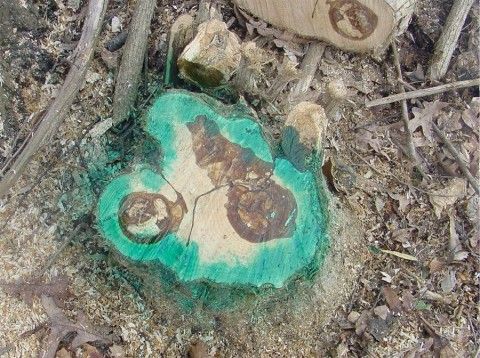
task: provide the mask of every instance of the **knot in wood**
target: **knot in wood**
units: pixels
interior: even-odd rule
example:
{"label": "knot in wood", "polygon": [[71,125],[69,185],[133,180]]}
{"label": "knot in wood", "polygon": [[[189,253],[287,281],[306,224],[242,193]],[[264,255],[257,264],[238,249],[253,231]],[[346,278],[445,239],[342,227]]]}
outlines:
{"label": "knot in wood", "polygon": [[371,9],[356,0],[337,0],[329,3],[330,7],[329,16],[331,23],[335,31],[344,37],[353,40],[363,40],[369,37],[373,33],[377,26],[378,22],[378,17]]}

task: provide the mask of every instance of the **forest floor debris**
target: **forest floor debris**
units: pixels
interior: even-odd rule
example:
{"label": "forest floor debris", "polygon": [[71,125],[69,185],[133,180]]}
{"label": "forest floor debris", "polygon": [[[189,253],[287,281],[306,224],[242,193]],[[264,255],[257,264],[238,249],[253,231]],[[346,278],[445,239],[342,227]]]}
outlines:
{"label": "forest floor debris", "polygon": [[[128,133],[128,126],[103,130],[103,120],[110,127],[115,75],[133,8],[127,1],[118,1],[109,5],[89,77],[72,109],[50,144],[37,155],[8,198],[0,200],[1,233],[0,248],[0,315],[0,353],[10,357],[33,357],[43,350],[50,317],[60,312],[47,299],[62,295],[65,280],[69,281],[63,314],[79,333],[72,318],[84,312],[93,328],[83,333],[94,333],[76,349],[71,335],[61,342],[57,357],[83,356],[132,357],[192,355],[228,356],[311,355],[346,357],[355,356],[400,356],[437,355],[467,357],[478,353],[479,327],[477,314],[479,245],[478,197],[464,175],[465,167],[478,182],[480,105],[478,86],[435,94],[425,102],[415,96],[407,102],[412,116],[407,125],[426,176],[417,176],[406,153],[406,131],[399,106],[386,104],[366,109],[365,102],[396,93],[399,81],[394,62],[387,52],[384,62],[326,47],[304,99],[326,104],[326,84],[340,78],[347,89],[347,100],[329,124],[325,138],[327,145],[324,171],[335,195],[361,219],[366,231],[363,243],[370,250],[350,302],[339,308],[331,322],[324,327],[289,325],[289,317],[277,317],[269,332],[261,334],[252,330],[256,322],[246,322],[244,333],[225,334],[225,317],[217,316],[212,329],[185,325],[181,319],[171,322],[150,308],[137,292],[128,273],[107,261],[107,248],[90,238],[88,231],[80,234],[45,272],[45,280],[31,287],[29,281],[75,228],[63,218],[70,207],[63,194],[74,189],[80,179],[74,173],[83,165],[79,147],[94,127],[93,140],[104,140],[111,132]],[[4,166],[32,131],[42,110],[56,96],[71,65],[71,55],[80,35],[86,5],[85,1],[59,0],[52,2],[27,1],[27,8],[17,9],[23,19],[34,18],[15,29],[11,22],[0,17],[0,34],[10,33],[11,37],[0,36],[0,93],[10,98],[6,103],[0,96],[0,167]],[[230,30],[262,52],[260,67],[249,67],[259,81],[244,82],[255,95],[244,98],[255,109],[267,135],[278,145],[285,118],[281,104],[299,77],[298,68],[308,48],[305,41],[275,29],[220,1],[219,5]],[[435,44],[448,13],[442,0],[420,0],[408,31],[399,38],[398,50],[407,91],[436,86],[424,76]],[[179,15],[196,13],[197,1],[159,1],[153,17],[146,66],[137,109],[141,112],[157,92],[167,52],[169,29]],[[478,78],[478,4],[474,4],[459,38],[457,49],[445,78],[446,84]],[[436,135],[437,127],[458,153],[454,155],[445,141]],[[107,327],[105,335],[98,333],[100,327]],[[100,346],[97,338],[110,339]]]}

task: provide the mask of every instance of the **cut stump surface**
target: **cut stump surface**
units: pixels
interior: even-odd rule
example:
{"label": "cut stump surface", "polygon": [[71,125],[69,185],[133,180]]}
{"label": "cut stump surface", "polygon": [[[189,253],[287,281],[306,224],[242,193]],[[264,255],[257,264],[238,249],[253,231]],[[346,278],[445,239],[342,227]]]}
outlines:
{"label": "cut stump surface", "polygon": [[157,166],[145,165],[115,178],[106,186],[99,200],[97,214],[100,231],[123,256],[141,263],[156,261],[174,272],[181,281],[188,282],[198,280],[230,285],[248,285],[257,287],[267,284],[280,288],[298,272],[311,263],[319,249],[327,244],[324,213],[317,190],[317,184],[314,176],[310,171],[300,172],[286,159],[274,158],[258,124],[248,117],[236,114],[218,103],[181,91],[172,91],[159,97],[146,117],[145,130],[161,148],[162,160]]}
{"label": "cut stump surface", "polygon": [[279,28],[285,29],[302,36],[325,41],[345,50],[359,52],[380,51],[388,46],[390,38],[404,31],[413,12],[415,0],[301,0],[297,1],[283,0],[235,0],[239,7]]}

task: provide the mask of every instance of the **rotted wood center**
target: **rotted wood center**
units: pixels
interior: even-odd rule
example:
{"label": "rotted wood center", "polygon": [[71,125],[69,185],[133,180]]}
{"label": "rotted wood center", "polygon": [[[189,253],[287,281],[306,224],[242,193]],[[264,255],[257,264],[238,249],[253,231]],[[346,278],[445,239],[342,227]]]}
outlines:
{"label": "rotted wood center", "polygon": [[376,29],[378,22],[378,16],[369,8],[356,0],[334,0],[326,3],[330,5],[329,16],[332,26],[336,32],[345,37],[352,40],[363,40],[369,37]]}
{"label": "rotted wood center", "polygon": [[124,200],[120,208],[119,213],[120,224],[125,235],[134,241],[142,243],[153,243],[159,241],[169,232],[175,232],[178,228],[181,221],[187,209],[184,201],[181,195],[177,195],[177,202],[169,201],[164,195],[144,192],[134,192],[127,196]]}
{"label": "rotted wood center", "polygon": [[251,242],[262,242],[283,237],[289,237],[295,228],[296,209],[296,202],[291,192],[277,184],[271,177],[273,172],[273,165],[258,158],[252,150],[243,148],[230,142],[220,134],[217,123],[204,116],[198,116],[193,123],[187,125],[192,135],[192,142],[197,164],[201,168],[207,170],[210,179],[216,188],[228,184],[227,201],[225,205],[230,223],[240,237]]}

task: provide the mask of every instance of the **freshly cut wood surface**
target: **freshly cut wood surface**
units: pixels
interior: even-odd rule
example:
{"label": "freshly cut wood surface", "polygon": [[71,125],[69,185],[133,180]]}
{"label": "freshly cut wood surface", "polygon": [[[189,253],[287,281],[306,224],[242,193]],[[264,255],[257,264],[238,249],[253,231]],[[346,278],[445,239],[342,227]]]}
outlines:
{"label": "freshly cut wood surface", "polygon": [[315,258],[316,252],[326,244],[323,210],[318,196],[315,177],[310,171],[300,172],[288,160],[272,158],[269,146],[263,137],[259,125],[248,117],[228,114],[228,109],[215,102],[205,102],[201,97],[175,90],[158,98],[148,116],[145,129],[161,146],[163,157],[158,166],[141,166],[132,172],[121,175],[109,183],[100,197],[97,216],[101,233],[125,256],[140,263],[158,261],[171,270],[184,282],[200,280],[237,286],[244,285],[260,286],[266,284],[280,287]]}
{"label": "freshly cut wood surface", "polygon": [[385,48],[391,37],[404,30],[413,10],[415,0],[299,0],[295,1],[287,0],[235,0],[239,7],[277,27],[285,29],[303,36],[326,41],[342,49],[361,52],[374,51]]}

